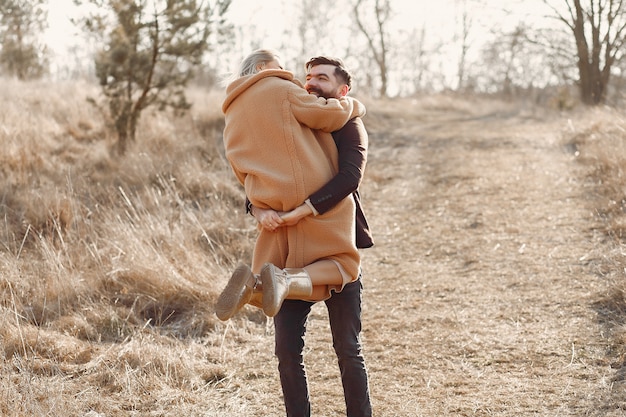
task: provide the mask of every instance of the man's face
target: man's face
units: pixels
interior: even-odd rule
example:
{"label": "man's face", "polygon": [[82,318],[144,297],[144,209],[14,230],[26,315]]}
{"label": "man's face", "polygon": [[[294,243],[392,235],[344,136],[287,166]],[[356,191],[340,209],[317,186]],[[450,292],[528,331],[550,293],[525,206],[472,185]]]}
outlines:
{"label": "man's face", "polygon": [[326,64],[321,64],[312,67],[306,76],[305,88],[309,94],[314,94],[319,97],[330,98],[339,98],[345,95],[343,87],[345,84],[338,80],[335,74],[335,66]]}

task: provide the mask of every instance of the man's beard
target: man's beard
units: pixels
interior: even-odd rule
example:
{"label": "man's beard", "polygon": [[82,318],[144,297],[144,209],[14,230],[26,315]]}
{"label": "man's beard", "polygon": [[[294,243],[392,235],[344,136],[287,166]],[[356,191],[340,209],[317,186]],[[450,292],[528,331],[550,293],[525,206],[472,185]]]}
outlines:
{"label": "man's beard", "polygon": [[331,98],[332,98],[332,95],[328,94],[323,91],[319,89],[314,87],[311,87],[307,89],[307,90],[309,94],[313,94],[319,97],[322,97],[326,99]]}

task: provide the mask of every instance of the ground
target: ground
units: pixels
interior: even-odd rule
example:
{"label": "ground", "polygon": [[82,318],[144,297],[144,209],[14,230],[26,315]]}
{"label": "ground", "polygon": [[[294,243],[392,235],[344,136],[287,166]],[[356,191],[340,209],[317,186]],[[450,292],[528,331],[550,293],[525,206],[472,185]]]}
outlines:
{"label": "ground", "polygon": [[[598,255],[598,240],[585,173],[565,135],[578,121],[552,114],[504,105],[465,104],[445,107],[441,100],[431,107],[426,101],[407,110],[405,119],[385,118],[385,111],[371,112],[370,149],[367,174],[362,187],[363,202],[374,233],[376,247],[362,251],[364,273],[363,340],[375,416],[624,416],[623,387],[615,383],[607,349],[610,344],[594,307],[599,295],[607,291],[607,284],[593,271],[592,262]],[[235,402],[246,415],[277,416],[283,412],[273,347],[271,323],[256,326],[235,321],[224,329],[223,360],[232,366],[230,375],[218,387],[232,410]],[[340,381],[330,339],[325,309],[322,303],[315,307],[308,330],[306,360],[314,416],[345,416]]]}

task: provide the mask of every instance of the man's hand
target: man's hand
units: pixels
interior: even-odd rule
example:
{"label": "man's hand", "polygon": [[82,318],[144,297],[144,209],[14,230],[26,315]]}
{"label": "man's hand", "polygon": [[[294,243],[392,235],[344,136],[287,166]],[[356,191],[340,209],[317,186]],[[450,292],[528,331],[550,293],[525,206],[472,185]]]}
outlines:
{"label": "man's hand", "polygon": [[252,205],[250,211],[260,225],[266,230],[271,231],[275,231],[277,227],[280,227],[284,222],[279,213],[271,209],[262,209]]}
{"label": "man's hand", "polygon": [[303,204],[292,210],[287,212],[282,213],[280,216],[283,221],[282,226],[292,226],[298,223],[302,219],[314,213],[308,205],[303,203]]}
{"label": "man's hand", "polygon": [[263,228],[269,231],[275,231],[278,227],[295,225],[302,219],[314,213],[307,204],[304,203],[293,210],[286,212],[280,212],[270,209],[262,209],[255,206],[251,206],[250,212],[253,216]]}

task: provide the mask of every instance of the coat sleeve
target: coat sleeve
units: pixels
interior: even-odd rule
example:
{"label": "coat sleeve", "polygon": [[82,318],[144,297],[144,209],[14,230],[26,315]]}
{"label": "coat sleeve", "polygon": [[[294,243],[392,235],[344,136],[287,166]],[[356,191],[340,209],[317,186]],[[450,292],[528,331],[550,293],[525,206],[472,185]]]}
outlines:
{"label": "coat sleeve", "polygon": [[340,99],[329,99],[319,98],[294,84],[290,90],[288,96],[292,111],[294,116],[299,123],[312,129],[317,129],[329,133],[337,130],[344,126],[349,120],[357,116],[361,117],[365,115],[365,106],[357,100],[351,97],[343,97]]}
{"label": "coat sleeve", "polygon": [[321,188],[309,196],[309,201],[321,215],[325,213],[337,204],[343,199],[357,190],[361,182],[364,172],[366,163],[368,143],[368,136],[364,126],[360,118],[354,118],[347,123],[344,127],[337,131],[333,132],[333,137],[338,149],[338,157],[339,169],[337,174]]}

